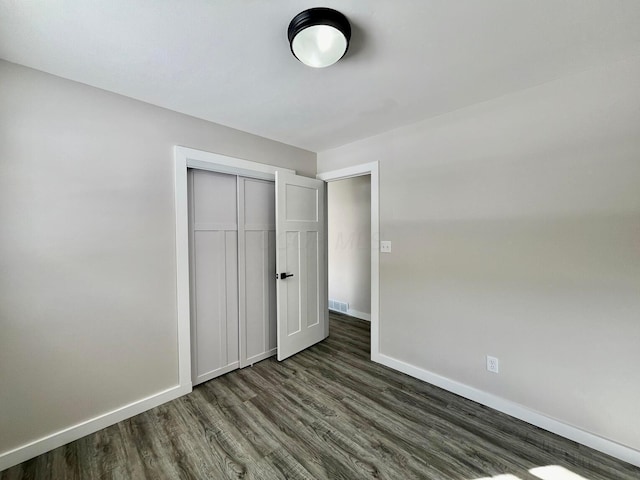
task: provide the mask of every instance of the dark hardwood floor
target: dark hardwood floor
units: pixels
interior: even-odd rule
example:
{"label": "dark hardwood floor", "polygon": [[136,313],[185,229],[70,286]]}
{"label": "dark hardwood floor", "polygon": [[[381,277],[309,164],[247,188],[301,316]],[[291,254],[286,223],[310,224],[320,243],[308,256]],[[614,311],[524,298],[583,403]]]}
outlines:
{"label": "dark hardwood floor", "polygon": [[217,479],[236,478],[259,479],[359,479],[363,478],[472,480],[510,474],[501,480],[541,480],[528,471],[533,468],[555,465],[589,480],[640,479],[640,469],[369,361],[369,323],[332,314],[329,339],[285,361],[271,359],[202,384],[190,394],[1,472],[0,479]]}

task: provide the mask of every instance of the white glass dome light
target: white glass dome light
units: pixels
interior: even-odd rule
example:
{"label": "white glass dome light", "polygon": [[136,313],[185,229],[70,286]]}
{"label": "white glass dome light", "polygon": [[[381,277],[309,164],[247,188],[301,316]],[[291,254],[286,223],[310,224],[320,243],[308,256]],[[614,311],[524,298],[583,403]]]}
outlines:
{"label": "white glass dome light", "polygon": [[332,65],[342,58],[348,49],[351,31],[350,24],[344,15],[332,9],[319,7],[306,10],[297,15],[291,22],[288,29],[288,34],[291,50],[295,57],[306,65],[316,68],[322,68]]}
{"label": "white glass dome light", "polygon": [[339,30],[327,25],[315,25],[307,28],[301,31],[293,40],[291,47],[294,54],[301,62],[309,66],[317,68],[321,68],[329,66],[338,61],[345,54],[347,47],[347,41],[344,35]]}

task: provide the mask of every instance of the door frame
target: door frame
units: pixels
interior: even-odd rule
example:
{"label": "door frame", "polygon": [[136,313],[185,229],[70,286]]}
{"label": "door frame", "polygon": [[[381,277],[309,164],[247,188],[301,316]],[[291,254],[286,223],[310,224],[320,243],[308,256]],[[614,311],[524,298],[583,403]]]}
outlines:
{"label": "door frame", "polygon": [[[377,161],[372,162],[320,173],[315,177],[326,182],[336,181],[359,176],[367,175],[371,175],[371,353],[371,360],[380,362],[379,333],[380,322],[379,311],[379,246],[380,242],[379,223],[379,165]],[[328,269],[328,257],[327,259],[327,271]],[[326,273],[328,278],[328,270]]]}
{"label": "door frame", "polygon": [[294,170],[241,159],[224,155],[203,151],[181,146],[174,146],[175,223],[176,227],[176,292],[178,359],[178,378],[180,387],[192,390],[191,370],[190,282],[189,255],[188,208],[187,168],[191,168],[230,174],[259,179],[275,181],[275,171],[282,171],[295,174]]}

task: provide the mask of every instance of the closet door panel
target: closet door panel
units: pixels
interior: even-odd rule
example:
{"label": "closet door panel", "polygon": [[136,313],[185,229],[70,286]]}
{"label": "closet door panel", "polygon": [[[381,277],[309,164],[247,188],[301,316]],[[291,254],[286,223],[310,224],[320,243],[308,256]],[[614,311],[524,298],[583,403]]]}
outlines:
{"label": "closet door panel", "polygon": [[242,178],[244,185],[244,225],[252,229],[271,230],[275,231],[275,187],[273,182],[265,181],[254,179]]}
{"label": "closet door panel", "polygon": [[237,282],[237,268],[230,262],[226,255],[236,253],[236,232],[214,231],[197,231],[195,235],[194,245],[197,262],[195,266],[195,300],[196,304],[195,319],[196,361],[198,377],[212,373],[238,361],[237,334]]}
{"label": "closet door panel", "polygon": [[[277,312],[276,289],[276,281],[271,277],[268,282],[269,294],[269,303],[268,308],[269,312],[268,333],[268,350],[277,352]],[[276,272],[276,234],[275,230],[270,230],[268,233],[268,268],[269,272]]]}
{"label": "closet door panel", "polygon": [[239,245],[241,250],[239,254],[240,276],[240,297],[241,301],[240,318],[240,363],[241,367],[253,364],[276,353],[275,257],[275,190],[273,182],[240,177],[239,182]]}
{"label": "closet door panel", "polygon": [[239,367],[238,328],[238,266],[237,205],[237,182],[235,176],[199,170],[191,170],[189,174],[190,186],[191,284],[192,366],[192,380],[195,385]]}
{"label": "closet door panel", "polygon": [[245,231],[246,276],[246,358],[250,359],[266,351],[267,347],[266,335],[268,332],[266,328],[268,324],[268,279],[264,277],[268,274],[268,261],[266,231]]}
{"label": "closet door panel", "polygon": [[238,278],[238,238],[237,231],[225,231],[226,241],[226,295],[225,299],[226,303],[226,335],[219,338],[226,339],[226,357],[227,365],[238,365],[239,355],[239,312],[238,303],[239,299]]}
{"label": "closet door panel", "polygon": [[193,209],[193,219],[196,225],[202,226],[225,225],[233,226],[233,230],[237,229],[237,193],[236,176],[201,170],[189,170],[193,177],[193,185],[192,192],[194,196]]}

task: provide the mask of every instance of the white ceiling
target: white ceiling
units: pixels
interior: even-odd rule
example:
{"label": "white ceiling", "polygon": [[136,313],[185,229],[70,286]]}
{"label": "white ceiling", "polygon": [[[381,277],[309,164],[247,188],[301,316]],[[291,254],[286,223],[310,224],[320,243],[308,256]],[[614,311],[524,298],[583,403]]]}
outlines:
{"label": "white ceiling", "polygon": [[[198,117],[314,151],[322,151],[413,122],[626,57],[640,55],[640,0],[379,0],[155,0],[0,0],[0,58]],[[342,11],[353,24],[352,43],[346,57],[332,67],[318,70],[303,66],[290,53],[286,35],[287,25],[296,13],[313,6],[328,6]]]}

